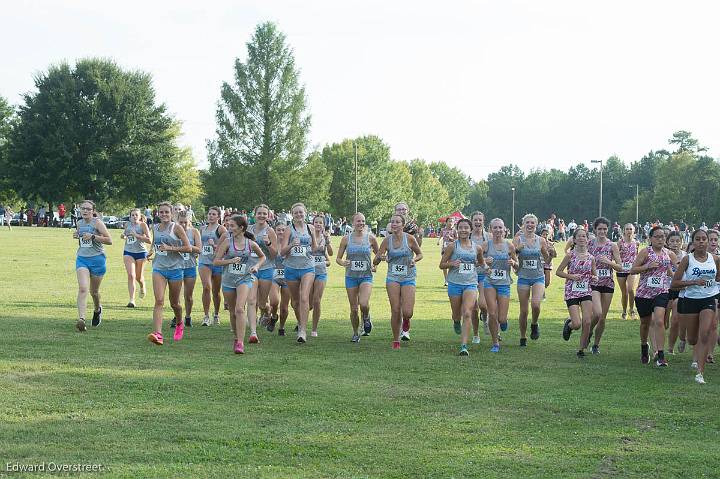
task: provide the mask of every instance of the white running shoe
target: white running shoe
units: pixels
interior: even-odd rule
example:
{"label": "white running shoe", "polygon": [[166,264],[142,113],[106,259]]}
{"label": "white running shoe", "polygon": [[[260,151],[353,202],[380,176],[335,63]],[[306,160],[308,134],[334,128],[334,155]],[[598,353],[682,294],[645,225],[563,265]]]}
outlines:
{"label": "white running shoe", "polygon": [[219,315],[214,315],[213,318],[212,325],[214,326],[218,326],[219,324]]}
{"label": "white running shoe", "polygon": [[695,377],[695,382],[697,382],[699,384],[705,384],[705,381],[702,373],[698,373]]}
{"label": "white running shoe", "polygon": [[209,316],[205,316],[201,324],[203,326],[210,326],[210,321]]}
{"label": "white running shoe", "polygon": [[473,336],[472,340],[472,344],[480,344],[480,337],[478,336]]}
{"label": "white running shoe", "polygon": [[690,367],[692,368],[690,369],[696,370],[698,369],[698,365],[697,361],[692,361]]}
{"label": "white running shoe", "polygon": [[410,336],[409,331],[401,331],[400,338],[403,341],[408,341],[410,340]]}

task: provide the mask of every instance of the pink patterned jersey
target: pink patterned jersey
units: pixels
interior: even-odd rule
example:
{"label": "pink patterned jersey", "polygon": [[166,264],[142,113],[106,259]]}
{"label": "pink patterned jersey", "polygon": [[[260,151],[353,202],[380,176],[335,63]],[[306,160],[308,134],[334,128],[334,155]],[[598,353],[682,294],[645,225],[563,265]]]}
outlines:
{"label": "pink patterned jersey", "polygon": [[625,242],[622,238],[616,243],[619,249],[622,267],[624,272],[628,272],[632,266],[637,256],[638,250],[638,244],[634,239],[629,242]]}
{"label": "pink patterned jersey", "polygon": [[611,260],[613,259],[612,250],[613,243],[608,240],[601,246],[595,238],[588,243],[588,251],[595,259],[596,268],[598,279],[599,280],[590,282],[592,286],[601,286],[614,287],[613,272],[612,268],[608,265],[599,260],[601,257],[605,257]]}
{"label": "pink patterned jersey", "polygon": [[577,274],[582,276],[581,281],[566,279],[564,294],[565,300],[579,298],[591,295],[590,283],[592,272],[592,267],[593,257],[589,254],[584,255],[580,259],[574,250],[569,253],[571,259],[568,264],[567,274]]}
{"label": "pink patterned jersey", "polygon": [[647,247],[648,256],[643,265],[655,262],[658,263],[658,267],[646,270],[640,273],[639,284],[636,293],[636,297],[650,299],[669,291],[670,279],[668,275],[668,271],[672,271],[672,266],[667,249],[663,248],[659,254],[654,251],[651,247]]}

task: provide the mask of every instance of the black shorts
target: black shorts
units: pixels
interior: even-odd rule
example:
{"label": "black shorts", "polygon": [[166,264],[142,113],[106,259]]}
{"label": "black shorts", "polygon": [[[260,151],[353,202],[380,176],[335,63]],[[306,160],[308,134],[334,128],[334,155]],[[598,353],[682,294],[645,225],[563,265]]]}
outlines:
{"label": "black shorts", "polygon": [[567,307],[571,306],[576,305],[580,306],[581,303],[585,301],[592,301],[592,296],[589,295],[577,298],[573,298],[565,300]]}
{"label": "black shorts", "polygon": [[591,290],[593,291],[597,291],[601,293],[606,293],[613,294],[614,292],[614,287],[606,286],[597,286],[591,285]]}
{"label": "black shorts", "polygon": [[668,294],[669,296],[669,300],[671,301],[679,298],[679,290],[670,290]]}
{"label": "black shorts", "polygon": [[668,293],[662,293],[653,298],[643,298],[635,297],[635,304],[638,314],[641,318],[651,316],[656,307],[667,308],[669,297]]}
{"label": "black shorts", "polygon": [[631,273],[625,272],[617,272],[616,275],[619,278],[626,278],[631,275]]}
{"label": "black shorts", "polygon": [[702,298],[698,299],[692,298],[679,298],[678,305],[678,312],[681,314],[699,314],[702,310],[707,309],[712,311],[716,310],[715,296],[707,298]]}

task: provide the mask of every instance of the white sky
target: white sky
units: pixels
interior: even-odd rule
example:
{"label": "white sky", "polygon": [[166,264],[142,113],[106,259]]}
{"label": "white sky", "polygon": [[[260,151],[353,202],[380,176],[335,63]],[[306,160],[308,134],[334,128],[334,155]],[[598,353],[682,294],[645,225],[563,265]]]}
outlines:
{"label": "white sky", "polygon": [[536,167],[568,169],[572,165],[616,154],[629,164],[650,150],[664,148],[674,130],[689,129],[716,158],[720,151],[720,109],[717,23],[720,3],[713,1],[469,1],[445,2],[368,0],[358,1],[133,1],[114,2],[51,0],[4,2],[0,10],[0,94],[16,104],[21,94],[33,88],[32,75],[56,62],[90,56],[113,57],[122,67],[144,70],[153,74],[157,96],[183,124],[185,142],[192,147],[200,167],[206,164],[205,140],[214,135],[214,115],[222,81],[231,81],[234,58],[246,59],[246,44],[258,23],[269,20],[277,22],[295,53],[312,116],[311,146],[319,146],[364,134],[379,134],[389,145],[394,159],[444,161],[479,179],[511,161],[527,171]]}

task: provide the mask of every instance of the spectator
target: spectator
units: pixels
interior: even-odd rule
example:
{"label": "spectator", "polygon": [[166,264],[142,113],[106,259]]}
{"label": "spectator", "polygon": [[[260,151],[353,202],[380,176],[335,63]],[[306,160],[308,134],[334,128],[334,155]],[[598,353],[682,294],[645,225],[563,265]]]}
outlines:
{"label": "spectator", "polygon": [[66,213],[66,209],[64,203],[61,203],[58,207],[59,226],[62,227],[64,222],[64,220]]}

